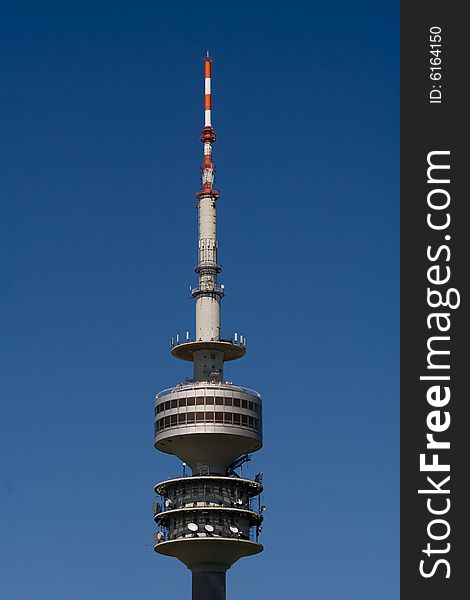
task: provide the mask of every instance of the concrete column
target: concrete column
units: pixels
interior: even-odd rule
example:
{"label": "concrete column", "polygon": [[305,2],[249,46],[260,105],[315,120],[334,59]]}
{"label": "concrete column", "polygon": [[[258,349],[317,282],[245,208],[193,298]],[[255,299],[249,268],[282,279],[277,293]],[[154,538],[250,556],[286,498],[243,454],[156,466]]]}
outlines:
{"label": "concrete column", "polygon": [[215,351],[206,349],[194,352],[193,356],[194,364],[194,377],[195,381],[223,381],[223,376],[224,356],[222,352]]}
{"label": "concrete column", "polygon": [[211,196],[204,196],[199,201],[199,239],[211,240],[216,241],[216,202]]}
{"label": "concrete column", "polygon": [[192,600],[226,600],[226,566],[214,564],[212,565],[201,565],[192,568]]}
{"label": "concrete column", "polygon": [[195,339],[205,341],[220,340],[220,294],[216,293],[217,287],[217,250],[216,227],[216,200],[210,196],[202,196],[199,201],[199,274],[199,287],[200,293],[196,300],[196,332]]}
{"label": "concrete column", "polygon": [[202,340],[203,341],[220,340],[220,300],[218,296],[209,294],[199,296],[196,301],[196,341]]}

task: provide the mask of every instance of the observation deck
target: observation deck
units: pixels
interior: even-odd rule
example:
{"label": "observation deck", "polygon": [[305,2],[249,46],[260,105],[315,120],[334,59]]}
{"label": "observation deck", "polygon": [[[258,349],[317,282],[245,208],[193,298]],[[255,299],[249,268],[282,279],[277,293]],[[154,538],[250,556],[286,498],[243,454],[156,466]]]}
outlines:
{"label": "observation deck", "polygon": [[192,382],[162,391],[157,396],[155,402],[155,447],[164,452],[176,455],[190,466],[198,474],[202,468],[210,473],[224,474],[226,467],[242,454],[254,452],[262,447],[262,400],[260,395],[253,390],[225,382]]}

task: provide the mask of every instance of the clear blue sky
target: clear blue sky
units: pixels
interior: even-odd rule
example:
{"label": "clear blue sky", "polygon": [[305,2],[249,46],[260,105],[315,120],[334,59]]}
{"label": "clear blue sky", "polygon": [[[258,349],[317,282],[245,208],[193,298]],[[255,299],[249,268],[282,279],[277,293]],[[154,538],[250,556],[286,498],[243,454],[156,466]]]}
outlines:
{"label": "clear blue sky", "polygon": [[223,328],[227,335],[236,330],[246,333],[250,349],[245,359],[226,367],[227,379],[260,390],[264,399],[265,448],[254,456],[247,476],[264,470],[266,517],[262,538],[266,551],[256,558],[241,560],[228,574],[229,598],[352,600],[395,600],[398,596],[398,94],[398,2],[165,3],[137,2],[3,2],[0,26],[1,302],[1,380],[0,595],[6,600],[184,599],[190,597],[190,573],[178,561],[155,556],[150,546],[154,529],[150,508],[154,483],[181,472],[178,460],[153,450],[153,395],[190,375],[189,365],[172,359],[167,349],[171,334],[193,328],[194,307],[187,290],[195,283],[196,233],[195,200],[202,150],[198,137],[202,124],[202,57],[208,48],[214,57],[214,123],[218,136],[214,154],[221,199],[219,205],[220,260],[224,268]]}

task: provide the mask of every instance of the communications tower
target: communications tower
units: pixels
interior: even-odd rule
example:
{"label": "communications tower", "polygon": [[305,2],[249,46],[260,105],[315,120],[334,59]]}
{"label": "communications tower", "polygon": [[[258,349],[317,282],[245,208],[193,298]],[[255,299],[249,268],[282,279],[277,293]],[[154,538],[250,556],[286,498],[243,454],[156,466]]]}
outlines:
{"label": "communications tower", "polygon": [[258,541],[264,509],[260,502],[262,487],[262,472],[253,480],[242,476],[237,470],[262,446],[262,401],[259,393],[224,380],[224,363],[243,357],[246,351],[246,337],[235,333],[231,338],[222,338],[220,309],[225,287],[217,281],[222,269],[217,260],[216,209],[220,194],[214,187],[213,145],[216,139],[211,117],[211,74],[212,60],[207,53],[204,63],[205,87],[205,121],[200,139],[203,145],[202,188],[197,192],[198,228],[198,263],[195,269],[199,279],[198,287],[191,289],[196,306],[195,336],[191,339],[188,331],[182,338],[178,334],[171,342],[171,353],[175,358],[194,363],[193,377],[157,394],[155,402],[155,449],[178,457],[183,463],[183,475],[158,483],[154,488],[160,499],[153,504],[154,519],[160,529],[154,535],[156,553],[178,558],[192,571],[192,600],[224,600],[226,572],[238,559],[261,552],[263,547]]}

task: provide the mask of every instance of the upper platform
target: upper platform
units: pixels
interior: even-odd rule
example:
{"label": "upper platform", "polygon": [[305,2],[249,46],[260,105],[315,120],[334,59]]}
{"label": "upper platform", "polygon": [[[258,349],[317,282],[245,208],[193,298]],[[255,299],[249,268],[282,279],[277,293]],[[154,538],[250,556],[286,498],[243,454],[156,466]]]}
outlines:
{"label": "upper platform", "polygon": [[188,341],[172,343],[171,352],[174,357],[191,362],[194,362],[194,353],[201,350],[215,351],[223,353],[225,362],[237,359],[243,357],[246,352],[246,342],[242,342],[243,338],[239,341],[230,340],[196,341]]}

